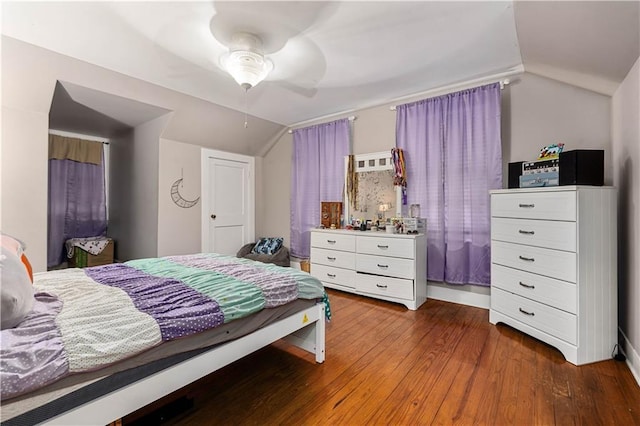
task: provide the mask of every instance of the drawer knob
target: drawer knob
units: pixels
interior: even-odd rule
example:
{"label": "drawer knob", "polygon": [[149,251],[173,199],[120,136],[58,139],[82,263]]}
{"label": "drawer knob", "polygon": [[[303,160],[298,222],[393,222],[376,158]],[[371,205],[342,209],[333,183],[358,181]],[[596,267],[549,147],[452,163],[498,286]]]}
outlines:
{"label": "drawer knob", "polygon": [[536,233],[533,231],[519,230],[520,235],[521,234],[529,235],[533,235]]}
{"label": "drawer knob", "polygon": [[519,258],[520,259],[526,261],[533,262],[536,260],[533,258],[525,257],[520,255]]}
{"label": "drawer knob", "polygon": [[535,204],[521,204],[523,203],[519,204],[519,207],[522,208],[534,208],[535,206]]}
{"label": "drawer knob", "polygon": [[337,259],[334,257],[327,256],[327,259],[331,261],[335,261]]}
{"label": "drawer knob", "polygon": [[337,276],[334,274],[327,273],[327,276],[331,278],[335,278]]}
{"label": "drawer knob", "polygon": [[387,249],[388,247],[388,245],[377,245],[378,248],[383,249]]}
{"label": "drawer knob", "polygon": [[535,314],[536,313],[525,311],[524,309],[520,308],[519,307],[519,311],[524,314],[530,316],[534,316]]}
{"label": "drawer knob", "polygon": [[535,289],[535,286],[533,285],[529,285],[524,283],[520,281],[519,284],[520,286],[530,289]]}
{"label": "drawer knob", "polygon": [[327,243],[331,244],[335,244],[336,242],[336,240],[327,240]]}
{"label": "drawer knob", "polygon": [[378,267],[381,268],[387,268],[390,266],[386,265],[377,264]]}
{"label": "drawer knob", "polygon": [[377,284],[376,283],[376,287],[383,289],[386,289],[387,287],[387,285]]}

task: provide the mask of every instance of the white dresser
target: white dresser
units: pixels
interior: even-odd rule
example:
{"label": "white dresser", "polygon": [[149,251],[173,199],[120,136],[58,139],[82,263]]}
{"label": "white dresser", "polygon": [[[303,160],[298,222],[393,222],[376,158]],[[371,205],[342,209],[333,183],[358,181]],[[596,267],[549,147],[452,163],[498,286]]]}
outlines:
{"label": "white dresser", "polygon": [[577,365],[610,359],[617,340],[617,223],[616,190],[610,187],[578,186],[554,187],[491,191],[491,300],[490,323],[503,322],[559,349],[567,361]]}
{"label": "white dresser", "polygon": [[311,274],[321,280],[326,287],[332,288],[403,304],[414,311],[426,301],[427,290],[426,273],[426,235],[387,234],[383,232],[339,230],[311,230]]}

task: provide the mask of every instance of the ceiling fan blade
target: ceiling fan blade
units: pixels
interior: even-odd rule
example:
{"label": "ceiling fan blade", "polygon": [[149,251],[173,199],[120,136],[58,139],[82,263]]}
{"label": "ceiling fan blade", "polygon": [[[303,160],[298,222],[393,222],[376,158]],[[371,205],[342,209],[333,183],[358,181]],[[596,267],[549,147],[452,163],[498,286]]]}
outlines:
{"label": "ceiling fan blade", "polygon": [[313,98],[319,90],[315,87],[307,87],[299,86],[289,82],[285,81],[280,81],[276,82],[271,82],[278,85],[283,88],[292,92],[308,98]]}
{"label": "ceiling fan blade", "polygon": [[300,2],[282,1],[215,1],[213,5],[215,9],[215,13],[210,23],[210,31],[219,42],[227,46],[231,43],[231,37],[238,32],[248,32],[256,35],[262,40],[264,53],[270,54],[282,49],[289,39],[303,33],[315,24],[333,14],[339,5],[335,2],[304,1]]}
{"label": "ceiling fan blade", "polygon": [[291,84],[307,88],[317,88],[325,74],[327,65],[324,55],[317,45],[310,38],[303,36],[298,36],[289,40],[285,46],[279,51],[268,57],[275,63],[274,69],[267,79],[273,81],[286,81]]}
{"label": "ceiling fan blade", "polygon": [[[218,58],[227,51],[227,47],[211,36],[209,25],[211,18],[215,14],[215,10],[211,2],[188,2],[181,5],[179,13],[175,13],[175,4],[159,2],[152,5],[155,11],[166,8],[166,12],[154,14],[155,19],[149,19],[150,3],[140,2],[113,2],[108,5],[117,15],[133,29],[152,42],[158,54],[173,67],[180,66],[188,67],[191,63],[208,70],[216,70],[220,68]],[[187,63],[181,63],[177,58],[181,58]]]}
{"label": "ceiling fan blade", "polygon": [[157,36],[156,41],[159,46],[191,63],[196,64],[206,69],[213,69],[220,68],[219,57],[223,54],[227,52],[227,48],[212,37],[207,27],[193,17],[185,17],[179,21],[161,29]]}

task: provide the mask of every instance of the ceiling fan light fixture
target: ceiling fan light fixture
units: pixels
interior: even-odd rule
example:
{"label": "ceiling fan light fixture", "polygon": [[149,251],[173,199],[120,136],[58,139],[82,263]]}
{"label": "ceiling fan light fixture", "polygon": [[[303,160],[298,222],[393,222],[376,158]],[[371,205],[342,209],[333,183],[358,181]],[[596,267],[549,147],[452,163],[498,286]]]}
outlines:
{"label": "ceiling fan light fixture", "polygon": [[255,86],[267,77],[273,68],[273,63],[262,54],[262,45],[261,41],[257,36],[247,33],[238,33],[232,37],[232,46],[228,54],[222,60],[223,66],[241,87],[247,90]]}

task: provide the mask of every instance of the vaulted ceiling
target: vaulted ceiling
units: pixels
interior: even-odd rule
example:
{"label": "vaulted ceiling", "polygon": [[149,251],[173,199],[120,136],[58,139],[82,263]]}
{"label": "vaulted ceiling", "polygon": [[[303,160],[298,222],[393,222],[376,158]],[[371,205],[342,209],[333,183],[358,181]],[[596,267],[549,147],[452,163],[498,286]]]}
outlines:
{"label": "vaulted ceiling", "polygon": [[[167,88],[283,125],[291,125],[324,116],[361,109],[452,84],[525,71],[532,72],[604,94],[612,94],[638,58],[640,50],[640,3],[636,1],[568,1],[381,2],[376,1],[296,2],[219,2],[6,2],[2,2],[2,34]],[[259,35],[275,67],[266,80],[245,93],[221,67],[219,61],[232,34],[241,30]]]}

